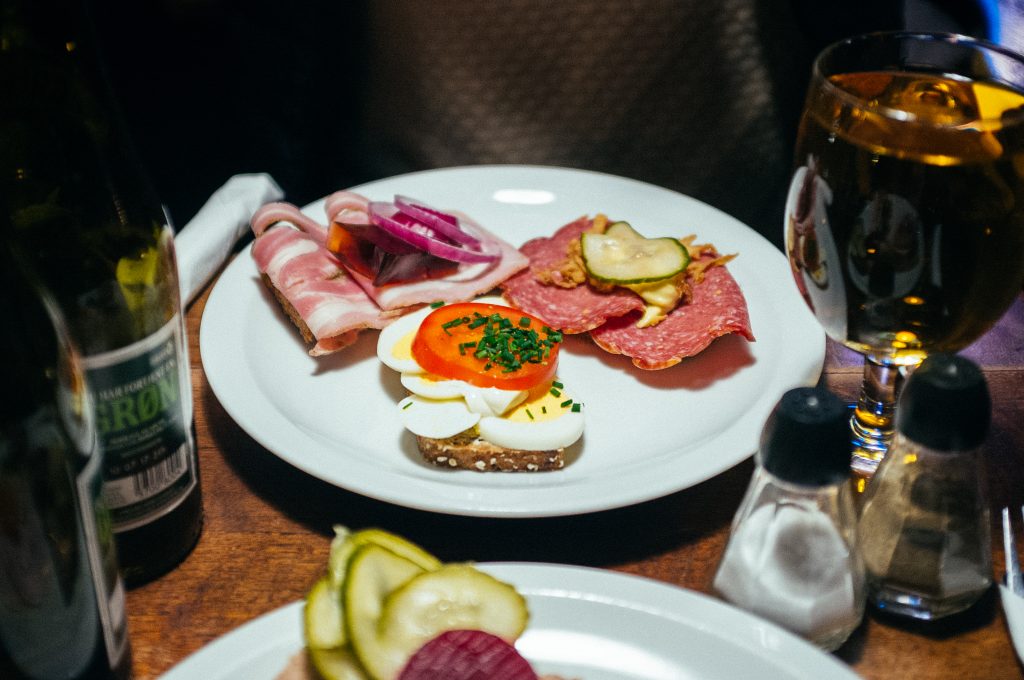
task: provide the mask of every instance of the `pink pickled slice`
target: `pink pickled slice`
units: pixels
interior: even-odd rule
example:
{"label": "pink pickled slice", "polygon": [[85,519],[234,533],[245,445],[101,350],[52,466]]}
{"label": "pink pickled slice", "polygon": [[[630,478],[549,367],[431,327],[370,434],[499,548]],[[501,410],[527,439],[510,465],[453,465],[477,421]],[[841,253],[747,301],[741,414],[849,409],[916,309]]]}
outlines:
{"label": "pink pickled slice", "polygon": [[438,233],[460,244],[476,248],[480,247],[480,241],[462,230],[456,216],[437,210],[405,196],[398,195],[394,196],[394,204],[399,211],[423,223],[432,228]]}
{"label": "pink pickled slice", "polygon": [[454,630],[444,632],[428,642],[413,655],[399,676],[398,680],[437,680],[441,678],[448,680],[537,680],[538,677],[529,664],[512,645],[492,634],[476,630]]}
{"label": "pink pickled slice", "polygon": [[471,263],[492,262],[500,256],[495,253],[485,253],[470,249],[466,246],[441,239],[436,231],[427,225],[413,219],[406,214],[400,212],[393,203],[377,202],[370,202],[368,209],[370,221],[392,236],[423,250],[432,255],[453,261]]}

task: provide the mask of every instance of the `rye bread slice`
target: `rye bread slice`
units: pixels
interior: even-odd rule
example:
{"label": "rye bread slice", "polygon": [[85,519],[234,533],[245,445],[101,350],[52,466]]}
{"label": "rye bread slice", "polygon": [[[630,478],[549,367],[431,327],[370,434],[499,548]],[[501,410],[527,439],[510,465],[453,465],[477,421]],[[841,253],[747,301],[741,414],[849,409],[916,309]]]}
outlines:
{"label": "rye bread slice", "polygon": [[533,451],[503,448],[480,438],[474,428],[445,439],[436,439],[419,436],[416,437],[420,453],[426,461],[435,465],[455,469],[466,469],[481,472],[495,471],[504,472],[531,472],[557,470],[565,466],[564,448],[542,451]]}

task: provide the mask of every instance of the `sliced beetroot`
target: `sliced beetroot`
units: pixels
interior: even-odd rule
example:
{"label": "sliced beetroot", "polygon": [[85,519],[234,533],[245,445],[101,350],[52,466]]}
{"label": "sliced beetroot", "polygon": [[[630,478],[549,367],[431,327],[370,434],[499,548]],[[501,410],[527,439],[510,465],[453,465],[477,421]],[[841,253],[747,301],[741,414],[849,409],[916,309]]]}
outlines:
{"label": "sliced beetroot", "polygon": [[537,680],[538,676],[514,647],[495,635],[478,630],[454,630],[442,633],[427,643],[414,654],[399,676],[398,680],[506,680]]}

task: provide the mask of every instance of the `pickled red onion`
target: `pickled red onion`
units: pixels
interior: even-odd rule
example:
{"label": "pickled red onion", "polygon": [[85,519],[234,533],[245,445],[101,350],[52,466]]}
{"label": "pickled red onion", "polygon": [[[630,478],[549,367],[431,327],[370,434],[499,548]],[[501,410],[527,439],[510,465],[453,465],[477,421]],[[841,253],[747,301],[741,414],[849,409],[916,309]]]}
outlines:
{"label": "pickled red onion", "polygon": [[395,195],[394,203],[398,210],[408,216],[430,227],[440,234],[457,243],[478,249],[481,245],[479,240],[461,229],[457,217],[432,208],[405,196]]}
{"label": "pickled red onion", "polygon": [[371,222],[387,233],[432,255],[457,262],[474,263],[492,262],[499,258],[498,253],[487,253],[471,249],[465,245],[453,242],[428,225],[400,211],[394,203],[382,202],[370,202],[368,208]]}

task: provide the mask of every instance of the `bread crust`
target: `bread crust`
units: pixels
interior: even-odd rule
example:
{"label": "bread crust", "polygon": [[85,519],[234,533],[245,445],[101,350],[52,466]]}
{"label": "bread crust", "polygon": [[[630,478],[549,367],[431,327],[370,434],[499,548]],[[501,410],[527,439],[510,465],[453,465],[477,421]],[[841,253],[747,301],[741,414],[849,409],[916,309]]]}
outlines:
{"label": "bread crust", "polygon": [[282,293],[277,288],[267,274],[261,272],[261,279],[266,286],[273,294],[284,311],[299,330],[304,340],[309,344],[314,344],[318,341],[298,312]]}
{"label": "bread crust", "polygon": [[469,430],[445,439],[436,439],[420,436],[416,437],[420,453],[426,461],[440,467],[471,470],[479,472],[529,472],[548,471],[561,469],[565,466],[564,448],[542,451],[533,451],[503,448],[480,438],[474,430]]}

